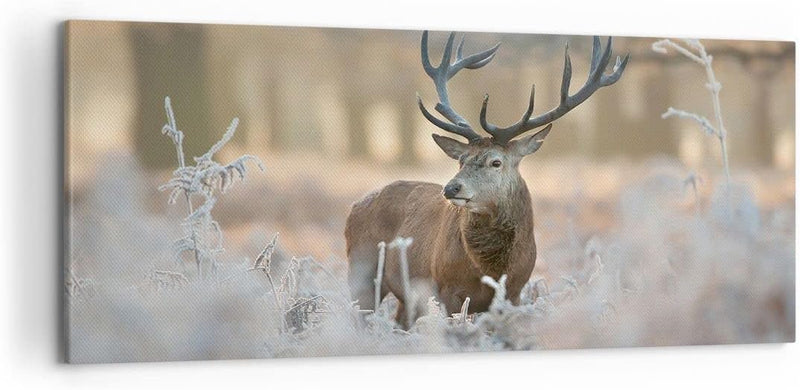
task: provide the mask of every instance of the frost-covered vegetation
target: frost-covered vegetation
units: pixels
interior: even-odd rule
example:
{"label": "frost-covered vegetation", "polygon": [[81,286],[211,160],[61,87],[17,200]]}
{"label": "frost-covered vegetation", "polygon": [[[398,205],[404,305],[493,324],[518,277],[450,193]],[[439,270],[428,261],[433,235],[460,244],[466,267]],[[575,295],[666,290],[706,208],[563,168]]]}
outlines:
{"label": "frost-covered vegetation", "polygon": [[[254,161],[263,172],[264,167],[260,159],[251,155],[245,155],[226,165],[222,165],[213,160],[214,155],[232,138],[238,125],[238,118],[234,118],[221,139],[216,143],[202,156],[194,158],[195,165],[186,165],[183,144],[184,133],[178,129],[170,98],[165,97],[165,106],[168,122],[162,129],[162,134],[169,136],[176,147],[178,167],[173,173],[173,178],[159,188],[160,191],[171,190],[168,202],[175,205],[180,195],[184,195],[188,210],[188,214],[183,222],[186,231],[185,236],[174,242],[175,257],[180,262],[182,252],[192,252],[198,273],[202,274],[203,266],[207,265],[215,273],[218,265],[215,256],[224,250],[222,231],[218,222],[212,218],[211,212],[216,202],[215,191],[225,192],[232,186],[236,175],[244,181],[246,170],[245,162]],[[195,208],[192,199],[197,196],[203,197],[203,203]]]}
{"label": "frost-covered vegetation", "polygon": [[[278,192],[268,178],[255,178],[240,186],[241,198],[217,198],[216,193],[228,189],[235,174],[244,179],[244,162],[258,159],[246,155],[225,166],[212,159],[235,133],[236,119],[210,151],[187,166],[181,149],[182,137],[167,99],[168,122],[163,131],[175,142],[179,166],[163,189],[171,191],[169,202],[187,201],[186,215],[173,207],[161,210],[147,203],[164,177],[148,178],[130,155],[114,154],[103,161],[91,187],[73,204],[74,227],[66,289],[68,298],[69,358],[75,362],[94,362],[414,353],[791,341],[795,336],[794,195],[763,197],[793,178],[748,173],[728,184],[716,174],[687,174],[687,168],[673,160],[652,160],[633,168],[623,163],[608,163],[602,168],[617,180],[605,197],[586,197],[596,182],[582,173],[599,167],[585,162],[561,161],[536,169],[520,168],[532,185],[539,254],[532,278],[523,289],[519,306],[512,306],[505,295],[504,278],[482,280],[497,291],[489,312],[467,316],[467,302],[460,313],[445,313],[432,296],[426,313],[405,332],[393,320],[398,302],[389,295],[374,312],[361,310],[348,296],[344,252],[341,247],[327,258],[315,258],[281,248],[290,235],[263,221],[222,250],[222,227],[210,216],[213,205],[231,199],[230,208],[248,210],[261,205]],[[346,211],[347,200],[335,200],[316,188],[290,200],[298,202],[306,196],[315,207]],[[544,187],[566,181],[576,189],[574,196],[551,198],[536,195]],[[414,240],[401,240],[383,245],[384,251],[403,251]],[[330,223],[327,232],[342,241],[341,225]],[[314,244],[305,229],[291,239]],[[199,207],[192,203],[194,196],[203,200]],[[266,208],[279,216],[279,206]],[[330,218],[342,222],[344,213]]]}
{"label": "frost-covered vegetation", "polygon": [[704,116],[696,113],[670,107],[662,114],[662,118],[676,117],[695,121],[706,134],[717,138],[719,142],[726,180],[726,184],[730,186],[731,178],[726,139],[727,133],[724,123],[719,95],[722,88],[721,84],[717,79],[713,69],[713,56],[709,55],[701,41],[694,39],[684,39],[683,41],[686,47],[680,45],[669,39],[663,39],[652,44],[652,50],[665,55],[671,48],[704,68],[707,80],[704,87],[710,91],[716,126],[712,125],[710,121]]}

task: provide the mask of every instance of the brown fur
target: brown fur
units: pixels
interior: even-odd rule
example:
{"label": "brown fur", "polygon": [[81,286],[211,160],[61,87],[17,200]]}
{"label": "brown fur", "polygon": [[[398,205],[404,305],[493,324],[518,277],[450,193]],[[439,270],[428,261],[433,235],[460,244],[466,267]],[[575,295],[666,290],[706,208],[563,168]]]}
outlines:
{"label": "brown fur", "polygon": [[[397,181],[355,203],[347,220],[345,232],[349,262],[349,281],[353,297],[363,309],[374,309],[374,289],[373,280],[376,276],[379,241],[390,242],[397,237],[411,237],[415,240],[408,250],[409,272],[417,300],[415,308],[423,308],[427,297],[435,294],[450,313],[458,312],[466,297],[471,297],[470,312],[486,311],[494,294],[494,289],[481,283],[480,278],[486,274],[496,279],[505,273],[508,277],[507,290],[509,299],[516,304],[523,285],[529,279],[535,263],[536,251],[533,230],[533,215],[528,187],[517,172],[516,160],[513,164],[506,196],[497,200],[487,212],[473,213],[465,208],[452,205],[442,195],[442,186],[430,183],[406,181]],[[408,304],[402,284],[398,250],[387,250],[381,297],[391,292],[400,300],[402,306],[398,312],[398,322],[403,324],[405,320],[403,305]]]}

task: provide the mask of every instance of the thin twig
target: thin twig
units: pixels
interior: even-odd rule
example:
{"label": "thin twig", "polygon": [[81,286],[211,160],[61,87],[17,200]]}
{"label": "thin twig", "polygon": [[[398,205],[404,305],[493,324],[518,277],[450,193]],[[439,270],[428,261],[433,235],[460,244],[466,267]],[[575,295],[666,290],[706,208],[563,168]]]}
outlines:
{"label": "thin twig", "polygon": [[666,119],[675,116],[681,118],[693,120],[697,122],[701,127],[704,132],[709,135],[713,135],[718,136],[718,130],[712,125],[708,119],[701,115],[686,111],[669,107],[666,112],[661,115],[662,119]]}
{"label": "thin twig", "polygon": [[382,241],[378,243],[379,252],[378,257],[378,261],[376,277],[374,280],[374,285],[375,289],[374,294],[374,309],[376,312],[380,304],[381,298],[382,278],[383,278],[385,258],[386,243]]}
{"label": "thin twig", "polygon": [[722,87],[720,82],[716,78],[713,68],[713,56],[709,55],[700,41],[695,39],[684,39],[683,41],[688,47],[684,47],[668,39],[663,39],[652,44],[652,50],[659,53],[666,54],[669,48],[673,49],[700,65],[704,68],[707,80],[705,86],[711,94],[716,126],[712,126],[706,118],[697,114],[671,108],[661,116],[667,118],[673,115],[697,121],[706,132],[716,136],[720,144],[724,172],[726,180],[726,194],[729,219],[732,214],[732,206],[730,190],[731,178],[726,138],[727,134],[723,119],[719,94]]}
{"label": "thin twig", "polygon": [[462,323],[466,323],[467,321],[469,307],[470,301],[470,297],[466,297],[462,305],[460,315],[460,320]]}
{"label": "thin twig", "polygon": [[410,329],[413,321],[412,315],[413,315],[416,302],[413,292],[411,288],[408,263],[407,254],[407,248],[412,244],[413,240],[411,237],[407,238],[398,237],[388,245],[391,248],[397,248],[400,252],[400,260],[403,289],[405,300],[404,305],[406,313],[406,325],[408,329]]}
{"label": "thin twig", "polygon": [[[172,139],[175,146],[180,171],[185,168],[185,157],[183,149],[183,140],[184,136],[182,132],[178,129],[174,113],[171,104],[171,100],[168,95],[165,99],[165,108],[169,122],[162,129],[162,133],[169,135]],[[202,276],[201,263],[201,257],[198,246],[198,236],[194,223],[189,226],[191,230],[190,239],[193,244],[193,251],[198,274]],[[184,191],[189,216],[194,215],[194,210],[191,198],[191,194],[187,191]]]}
{"label": "thin twig", "polygon": [[[276,232],[273,236],[270,241],[259,254],[256,258],[254,265],[250,270],[260,270],[265,274],[269,283],[273,298],[278,309],[282,312],[286,312],[282,304],[273,280],[271,273],[271,265],[272,257],[277,247],[277,240],[280,235]],[[282,317],[281,324],[282,322],[281,329],[285,331],[286,325],[285,318]]]}

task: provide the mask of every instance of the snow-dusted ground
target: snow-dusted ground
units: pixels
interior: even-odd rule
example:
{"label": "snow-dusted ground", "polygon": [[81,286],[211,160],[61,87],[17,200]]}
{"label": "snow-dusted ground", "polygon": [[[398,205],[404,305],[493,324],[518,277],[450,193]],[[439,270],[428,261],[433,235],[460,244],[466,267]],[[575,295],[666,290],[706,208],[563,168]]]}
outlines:
{"label": "snow-dusted ground", "polygon": [[[697,193],[686,179],[690,172],[673,160],[655,160],[634,164],[618,162],[600,164],[577,161],[527,162],[520,168],[533,193],[539,254],[530,285],[523,292],[522,306],[511,307],[499,300],[491,312],[468,318],[446,318],[432,301],[428,313],[408,332],[395,329],[390,319],[394,301],[388,297],[376,314],[359,313],[347,297],[342,227],[348,204],[392,175],[438,181],[454,173],[455,166],[440,165],[369,179],[353,177],[349,186],[325,182],[310,171],[304,178],[273,169],[278,162],[265,157],[267,171],[221,196],[215,214],[227,236],[216,276],[199,279],[190,260],[174,263],[170,246],[182,233],[183,207],[166,206],[166,196],[155,188],[170,178],[168,173],[144,174],[129,155],[117,154],[105,157],[90,179],[73,191],[71,246],[67,283],[68,354],[72,362],[104,362],[401,353],[429,353],[486,350],[608,347],[792,341],[795,336],[794,176],[790,173],[734,170],[730,204],[715,176],[701,171]],[[273,290],[263,270],[250,271],[256,256],[276,231],[280,233],[271,271],[277,288]],[[300,332],[282,331],[285,310],[312,297],[317,302],[300,321],[310,327]],[[324,175],[339,179],[336,169],[353,170],[349,164],[339,168],[328,165]]]}

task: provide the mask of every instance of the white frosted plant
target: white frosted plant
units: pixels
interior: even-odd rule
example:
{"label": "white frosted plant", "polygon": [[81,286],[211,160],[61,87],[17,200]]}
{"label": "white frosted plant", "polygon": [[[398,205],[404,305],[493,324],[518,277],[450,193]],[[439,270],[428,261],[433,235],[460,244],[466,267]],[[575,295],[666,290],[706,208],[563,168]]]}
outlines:
{"label": "white frosted plant", "polygon": [[326,278],[336,277],[323,266],[310,257],[298,258],[292,257],[282,276],[277,281],[273,274],[272,258],[277,248],[278,233],[275,233],[270,241],[258,255],[250,271],[261,271],[267,278],[276,307],[280,312],[281,322],[280,333],[299,333],[318,326],[322,320],[322,315],[333,311],[332,304],[328,298],[316,292],[320,289],[313,277],[305,277],[314,268],[322,270]]}
{"label": "white frosted plant", "polygon": [[272,257],[277,247],[277,241],[279,234],[275,233],[270,241],[260,253],[259,253],[251,270],[261,270],[267,277],[275,302],[277,308],[282,309],[283,307],[280,301],[280,298],[276,289],[276,286],[271,274],[272,264]]}
{"label": "white frosted plant", "polygon": [[413,314],[415,311],[416,298],[414,292],[411,288],[410,277],[407,255],[407,248],[414,242],[412,237],[405,238],[401,237],[397,237],[392,242],[388,244],[389,248],[394,248],[398,249],[400,254],[399,259],[400,259],[402,282],[406,300],[405,307],[407,324],[402,324],[411,329],[413,318]]}
{"label": "white frosted plant", "polygon": [[695,39],[682,39],[684,46],[668,39],[663,39],[652,44],[652,50],[658,53],[666,54],[671,50],[675,51],[703,67],[705,71],[707,80],[705,86],[710,91],[715,119],[715,125],[704,116],[690,111],[670,107],[661,115],[664,119],[674,117],[691,120],[697,123],[705,134],[716,137],[720,145],[723,167],[726,180],[726,188],[729,189],[731,180],[726,141],[727,133],[723,120],[719,95],[722,85],[717,80],[712,66],[713,56],[709,55],[700,41]]}
{"label": "white frosted plant", "polygon": [[380,305],[381,301],[381,296],[382,280],[384,271],[385,259],[386,243],[382,241],[378,243],[379,252],[379,256],[376,277],[373,282],[375,290],[374,293],[374,310],[377,311]]}
{"label": "white frosted plant", "polygon": [[510,302],[506,298],[506,285],[507,275],[503,274],[497,281],[490,276],[486,275],[482,276],[481,281],[484,284],[489,286],[495,290],[495,293],[489,308],[490,312],[499,312],[511,306]]}
{"label": "white frosted plant", "polygon": [[491,337],[494,341],[502,344],[504,348],[519,349],[521,343],[517,341],[527,338],[523,334],[530,332],[519,327],[521,323],[530,324],[534,319],[534,305],[522,306],[514,306],[507,296],[507,275],[503,274],[497,280],[487,275],[482,276],[481,282],[494,290],[494,295],[488,311],[480,314],[475,322],[478,327]]}
{"label": "white frosted plant", "polygon": [[471,300],[470,297],[466,297],[463,303],[459,314],[453,314],[453,317],[460,323],[466,323],[469,319],[469,305]]}
{"label": "white frosted plant", "polygon": [[[234,118],[222,138],[200,157],[193,157],[194,165],[187,165],[183,149],[184,133],[178,129],[170,98],[165,97],[165,108],[168,122],[162,127],[162,134],[169,136],[176,148],[178,167],[173,173],[173,177],[165,184],[159,187],[160,191],[171,191],[167,202],[174,205],[182,194],[187,204],[187,216],[183,222],[186,235],[174,242],[175,258],[179,261],[183,252],[192,252],[200,276],[204,266],[210,266],[213,273],[217,266],[216,255],[224,250],[222,230],[210,214],[216,202],[216,192],[225,193],[233,184],[235,177],[244,180],[246,172],[246,162],[254,162],[263,172],[264,166],[260,159],[251,155],[243,155],[227,165],[223,165],[213,160],[214,155],[233,137],[238,125],[238,118]],[[203,201],[195,208],[194,201],[198,196]]]}

